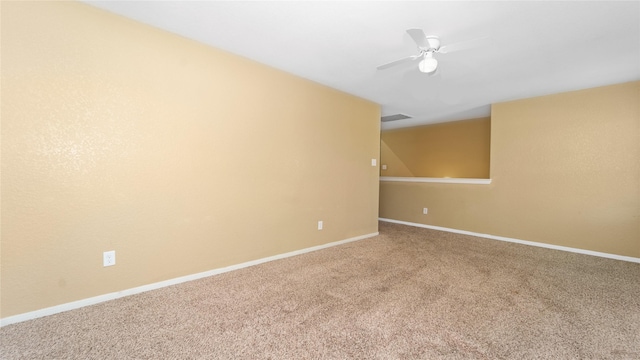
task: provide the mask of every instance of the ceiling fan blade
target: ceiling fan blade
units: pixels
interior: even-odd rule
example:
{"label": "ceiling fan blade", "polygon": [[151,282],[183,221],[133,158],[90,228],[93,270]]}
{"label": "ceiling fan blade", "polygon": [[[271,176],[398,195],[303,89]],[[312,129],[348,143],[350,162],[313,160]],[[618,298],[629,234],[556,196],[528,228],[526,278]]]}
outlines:
{"label": "ceiling fan blade", "polygon": [[409,57],[408,57],[391,62],[377,67],[378,70],[382,70],[401,64],[410,62],[415,60],[421,56],[419,55],[414,55]]}
{"label": "ceiling fan blade", "polygon": [[420,49],[426,49],[430,48],[430,46],[428,42],[425,34],[423,30],[421,29],[411,29],[407,30],[407,32],[416,43]]}
{"label": "ceiling fan blade", "polygon": [[477,39],[468,40],[440,47],[438,52],[444,54],[457,51],[472,49],[484,46],[484,42],[488,37],[475,38]]}

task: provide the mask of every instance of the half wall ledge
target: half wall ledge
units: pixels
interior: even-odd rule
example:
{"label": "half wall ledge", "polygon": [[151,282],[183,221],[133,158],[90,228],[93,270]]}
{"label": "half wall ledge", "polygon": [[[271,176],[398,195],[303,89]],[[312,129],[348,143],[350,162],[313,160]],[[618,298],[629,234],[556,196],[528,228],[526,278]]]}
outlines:
{"label": "half wall ledge", "polygon": [[379,181],[396,182],[411,182],[434,183],[473,184],[486,185],[491,184],[491,179],[464,178],[440,178],[418,177],[399,177],[381,176]]}

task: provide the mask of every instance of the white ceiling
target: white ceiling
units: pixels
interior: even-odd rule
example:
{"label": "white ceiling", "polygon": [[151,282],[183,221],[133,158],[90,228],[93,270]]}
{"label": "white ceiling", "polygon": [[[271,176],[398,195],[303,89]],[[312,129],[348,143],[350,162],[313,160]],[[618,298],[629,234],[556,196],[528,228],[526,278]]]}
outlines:
{"label": "white ceiling", "polygon": [[[248,58],[372,101],[382,105],[382,115],[401,113],[412,115],[412,119],[383,123],[382,128],[387,129],[488,116],[492,103],[599,86],[640,79],[640,1],[526,1],[430,1],[414,2],[392,1],[196,1],[85,1],[93,5]],[[436,55],[440,63],[436,75],[421,74],[416,62],[378,71],[377,66],[418,53],[416,45],[406,33],[409,28],[421,28],[429,35],[439,35],[443,46],[467,40],[479,39],[480,48]]]}

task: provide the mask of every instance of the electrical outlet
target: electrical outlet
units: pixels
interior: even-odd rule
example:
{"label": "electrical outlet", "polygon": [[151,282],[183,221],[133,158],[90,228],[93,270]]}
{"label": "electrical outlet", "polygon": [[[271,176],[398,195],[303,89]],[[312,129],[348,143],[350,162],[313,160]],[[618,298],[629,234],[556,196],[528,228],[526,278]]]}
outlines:
{"label": "electrical outlet", "polygon": [[387,170],[387,165],[385,164],[382,165],[382,170]]}
{"label": "electrical outlet", "polygon": [[115,251],[113,250],[114,251],[109,251],[103,252],[103,265],[104,267],[111,266],[115,265],[115,260],[116,262],[115,255]]}
{"label": "electrical outlet", "polygon": [[428,214],[428,208],[423,208],[423,214],[426,214],[424,215]]}
{"label": "electrical outlet", "polygon": [[322,230],[323,228],[323,221],[318,221],[318,230]]}

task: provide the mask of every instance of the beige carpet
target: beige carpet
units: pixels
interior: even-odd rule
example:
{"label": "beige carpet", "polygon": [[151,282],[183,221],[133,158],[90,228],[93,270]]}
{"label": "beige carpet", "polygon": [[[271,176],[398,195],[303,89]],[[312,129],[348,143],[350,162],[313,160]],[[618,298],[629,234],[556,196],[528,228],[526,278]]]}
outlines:
{"label": "beige carpet", "polygon": [[640,359],[640,264],[624,262],[380,222],[380,236],[327,249],[47,317],[3,327],[0,331],[0,358],[5,359]]}

